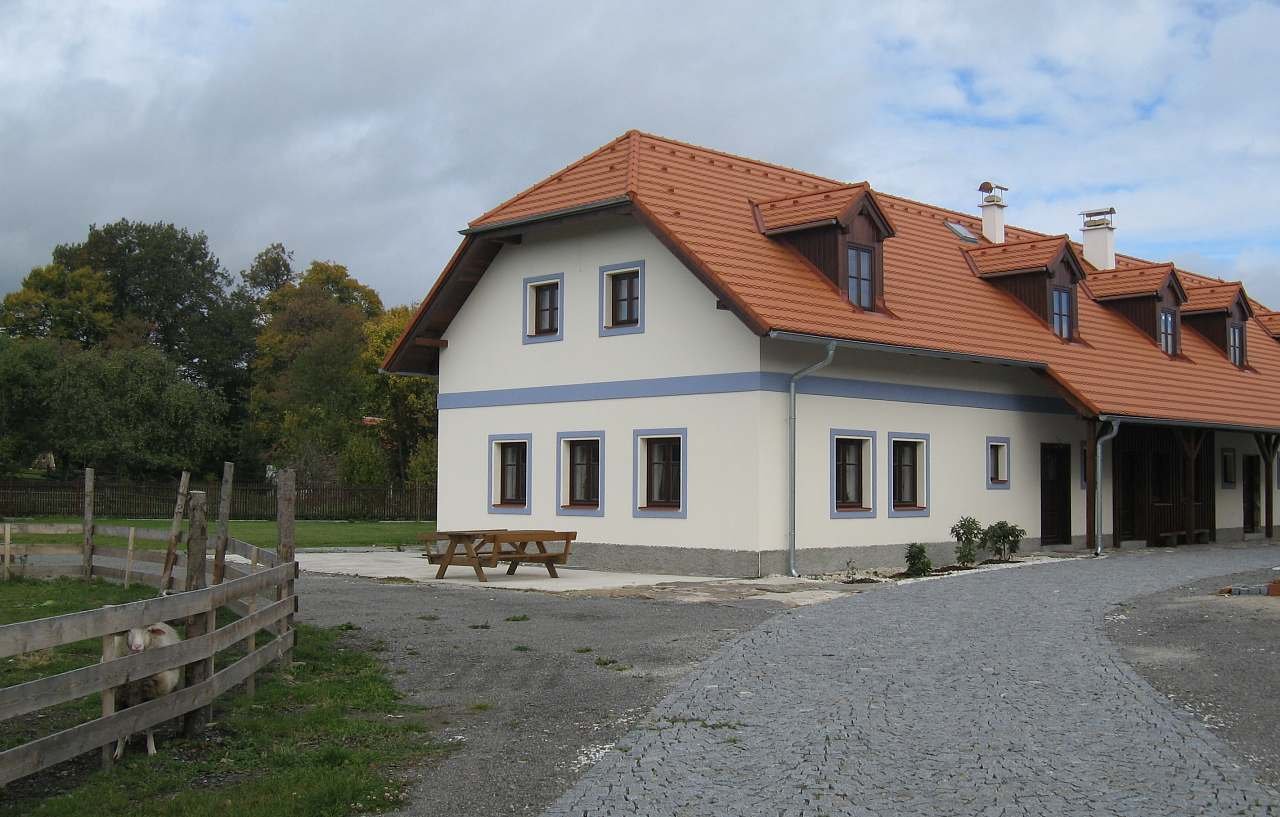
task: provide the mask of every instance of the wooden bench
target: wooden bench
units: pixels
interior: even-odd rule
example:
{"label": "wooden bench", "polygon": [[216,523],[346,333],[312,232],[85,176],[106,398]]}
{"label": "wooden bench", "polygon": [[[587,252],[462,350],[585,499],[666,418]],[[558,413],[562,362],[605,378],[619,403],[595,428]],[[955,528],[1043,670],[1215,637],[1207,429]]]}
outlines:
{"label": "wooden bench", "polygon": [[[488,582],[483,567],[497,567],[500,562],[508,562],[507,575],[514,574],[521,562],[531,562],[543,564],[551,578],[559,578],[555,566],[567,564],[576,532],[541,530],[476,530],[464,531],[438,532],[421,538],[430,543],[448,542],[445,551],[438,552],[428,549],[426,556],[430,564],[439,565],[436,578],[444,578],[450,565],[467,565],[473,568],[479,581]],[[554,550],[547,547],[558,543],[560,547]]]}
{"label": "wooden bench", "polygon": [[1194,543],[1208,543],[1210,531],[1207,529],[1194,529],[1188,537],[1186,530],[1177,530],[1159,533],[1158,536],[1163,542],[1164,546],[1169,547],[1176,546],[1179,542],[1180,537],[1187,544]]}

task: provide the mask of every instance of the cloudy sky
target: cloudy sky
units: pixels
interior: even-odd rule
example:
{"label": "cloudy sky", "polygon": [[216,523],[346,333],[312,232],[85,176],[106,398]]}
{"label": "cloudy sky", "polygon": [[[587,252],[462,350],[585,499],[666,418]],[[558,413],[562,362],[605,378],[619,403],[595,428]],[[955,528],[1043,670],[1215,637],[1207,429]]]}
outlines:
{"label": "cloudy sky", "polygon": [[88,225],[123,218],[169,221],[206,232],[225,266],[236,272],[265,244],[281,240],[304,262],[316,258],[339,260],[393,303],[419,300],[453,250],[465,221],[631,127],[851,180],[868,179],[881,190],[975,211],[978,182],[991,177],[1010,186],[1010,222],[1052,232],[1077,231],[1081,208],[1116,205],[1119,249],[1228,278],[1242,278],[1253,295],[1280,308],[1280,48],[1280,7],[1273,3],[907,3],[583,2],[442,3],[398,2],[0,2],[0,292],[11,288],[58,243],[83,238]]}

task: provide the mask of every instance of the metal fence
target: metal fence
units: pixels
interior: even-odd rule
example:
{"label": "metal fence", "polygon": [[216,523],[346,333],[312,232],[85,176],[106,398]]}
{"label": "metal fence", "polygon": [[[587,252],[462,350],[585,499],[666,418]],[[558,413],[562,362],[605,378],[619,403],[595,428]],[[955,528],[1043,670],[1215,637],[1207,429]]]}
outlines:
{"label": "metal fence", "polygon": [[[334,484],[298,485],[296,518],[323,520],[401,520],[432,521],[436,520],[436,493],[434,485],[420,482],[405,482],[376,487],[357,487]],[[14,479],[0,480],[0,517],[80,516],[84,506],[84,482],[81,478],[74,480]],[[95,506],[98,517],[151,518],[169,518],[173,513],[178,483],[144,482],[98,476],[95,485]],[[234,485],[232,493],[231,516],[235,519],[276,519],[276,486],[272,483]],[[221,485],[216,481],[203,482],[192,480],[189,490],[206,492],[210,507],[218,507]]]}

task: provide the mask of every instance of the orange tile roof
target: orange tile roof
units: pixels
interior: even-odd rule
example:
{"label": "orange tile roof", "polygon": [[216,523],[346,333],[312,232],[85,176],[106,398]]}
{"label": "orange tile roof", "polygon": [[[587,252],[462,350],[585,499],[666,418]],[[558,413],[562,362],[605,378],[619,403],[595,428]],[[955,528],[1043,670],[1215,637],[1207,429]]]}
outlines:
{"label": "orange tile roof", "polygon": [[1094,298],[1100,300],[1148,295],[1156,295],[1168,282],[1170,276],[1174,274],[1174,266],[1169,263],[1141,266],[1133,266],[1109,270],[1090,272],[1087,278],[1087,286]]}
{"label": "orange tile roof", "polygon": [[1238,282],[1228,282],[1205,284],[1192,280],[1187,285],[1188,300],[1182,307],[1184,314],[1191,314],[1229,310],[1241,296],[1243,292],[1242,284]]}
{"label": "orange tile roof", "polygon": [[966,247],[963,251],[973,271],[982,278],[1047,269],[1066,249],[1069,242],[1066,235],[1052,237]]}
{"label": "orange tile roof", "polygon": [[[624,197],[633,212],[757,333],[782,332],[1021,361],[1042,366],[1080,408],[1090,413],[1199,422],[1253,428],[1280,429],[1280,344],[1269,341],[1261,322],[1249,321],[1250,369],[1236,369],[1211,342],[1192,330],[1184,333],[1181,357],[1169,358],[1126,319],[1088,297],[1078,299],[1080,343],[1064,343],[1036,316],[990,282],[975,275],[966,259],[986,252],[952,233],[944,224],[952,220],[980,234],[979,218],[877,191],[875,200],[893,224],[896,235],[884,242],[884,297],[889,313],[861,312],[840,296],[829,280],[786,244],[761,234],[752,204],[782,200],[809,201],[827,191],[851,187],[837,181],[632,130],[472,222],[473,229]],[[438,300],[446,301],[439,281],[404,337],[388,357],[388,368]],[[1065,241],[1012,226],[1005,228],[1008,243]],[[1218,287],[1212,279],[1183,275],[1187,291]],[[1150,267],[1152,262],[1119,255],[1118,267]],[[1203,302],[1212,293],[1194,293]]]}
{"label": "orange tile roof", "polygon": [[1280,338],[1280,312],[1261,311],[1254,314],[1258,321],[1269,334],[1276,338]]}
{"label": "orange tile roof", "polygon": [[755,203],[764,232],[773,231],[837,219],[857,199],[869,192],[870,188],[865,182],[855,184],[835,186],[809,193],[792,194]]}

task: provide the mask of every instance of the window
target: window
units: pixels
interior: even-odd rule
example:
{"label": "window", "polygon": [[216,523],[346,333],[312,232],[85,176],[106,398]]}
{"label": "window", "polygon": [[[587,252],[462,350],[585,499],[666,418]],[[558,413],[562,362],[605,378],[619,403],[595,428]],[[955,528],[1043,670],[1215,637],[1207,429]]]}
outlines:
{"label": "window", "polygon": [[562,329],[563,297],[564,287],[563,274],[556,274],[524,278],[524,314],[523,325],[524,335],[523,342],[527,344],[561,340],[563,336]]}
{"label": "window", "polygon": [[557,515],[568,516],[604,516],[604,431],[582,431],[578,432],[558,432],[557,437]]}
{"label": "window", "polygon": [[559,285],[555,283],[538,285],[534,287],[535,299],[535,311],[534,334],[539,335],[555,334],[558,330],[559,317],[558,312],[558,300]]}
{"label": "window", "polygon": [[645,277],[643,260],[600,267],[600,336],[643,333],[645,320]]}
{"label": "window", "polygon": [[1088,480],[1088,446],[1087,441],[1081,441],[1080,445],[1079,456],[1080,486],[1082,489],[1087,488]]}
{"label": "window", "polygon": [[875,515],[875,483],[874,479],[875,441],[875,432],[847,429],[831,429],[830,514],[831,519],[846,518],[870,517]]}
{"label": "window", "polygon": [[1176,312],[1170,309],[1161,309],[1159,319],[1159,340],[1162,351],[1171,356],[1178,354]]}
{"label": "window", "polygon": [[997,490],[1008,489],[1010,483],[1009,478],[1009,437],[987,437],[987,488]]}
{"label": "window", "polygon": [[1243,367],[1245,364],[1245,350],[1244,329],[1242,325],[1238,324],[1232,324],[1229,328],[1228,356],[1231,362],[1238,367]]}
{"label": "window", "polygon": [[1055,287],[1052,291],[1052,302],[1051,323],[1054,333],[1063,339],[1070,339],[1073,335],[1072,294],[1070,289],[1063,287]]}
{"label": "window", "polygon": [[873,254],[871,249],[852,245],[848,247],[848,294],[851,302],[866,310],[874,309],[873,262]]}
{"label": "window", "polygon": [[634,448],[633,517],[686,517],[687,477],[686,445],[687,431],[682,428],[644,429],[634,431]]}
{"label": "window", "polygon": [[680,501],[681,475],[680,471],[681,449],[679,438],[651,438],[646,441],[646,506],[651,507],[679,507]]}
{"label": "window", "polygon": [[945,221],[944,224],[955,236],[968,243],[977,243],[978,239],[966,226],[952,221]]}
{"label": "window", "polygon": [[1223,448],[1221,454],[1222,482],[1223,488],[1234,488],[1236,485],[1236,451],[1232,448]]}
{"label": "window", "polygon": [[636,325],[639,320],[639,273],[635,271],[620,273],[610,276],[611,286],[610,302],[611,306],[611,318],[610,325],[615,327]]}
{"label": "window", "polygon": [[901,434],[891,433],[889,437],[891,454],[891,501],[890,516],[928,516],[928,488],[927,435]]}
{"label": "window", "polygon": [[531,512],[530,490],[531,472],[530,448],[532,436],[528,434],[502,434],[488,436],[490,446],[488,505],[490,513],[527,514]]}

